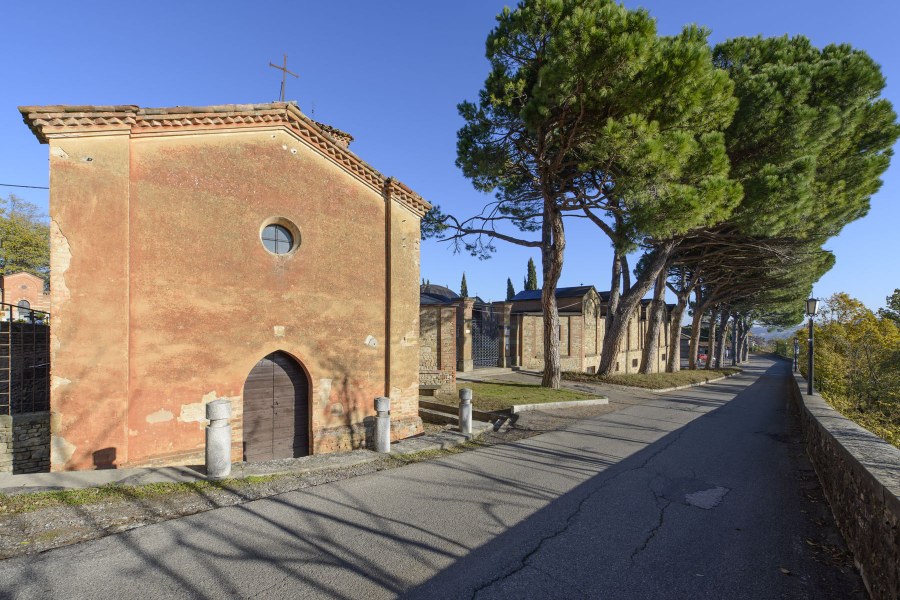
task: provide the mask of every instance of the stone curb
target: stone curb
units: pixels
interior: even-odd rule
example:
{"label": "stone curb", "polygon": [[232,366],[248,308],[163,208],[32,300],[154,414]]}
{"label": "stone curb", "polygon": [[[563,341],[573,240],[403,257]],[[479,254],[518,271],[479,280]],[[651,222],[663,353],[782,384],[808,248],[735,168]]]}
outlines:
{"label": "stone curb", "polygon": [[732,377],[743,374],[743,372],[738,372],[702,382],[667,388],[660,389],[646,388],[637,388],[634,386],[623,386],[632,389],[641,389],[656,393],[661,393],[691,388],[717,382]]}
{"label": "stone curb", "polygon": [[[87,471],[0,476],[0,493],[7,495],[71,489],[82,489],[107,485],[142,485],[154,483],[187,483],[207,480],[202,472],[188,467],[162,467],[97,471]],[[381,454],[367,449],[330,455],[315,455],[321,462],[311,465],[303,459],[296,459],[296,463],[290,466],[269,469],[246,463],[233,463],[230,479],[242,479],[255,476],[286,475],[297,475],[352,467],[372,462],[392,456],[403,456],[425,451],[443,450],[461,445],[478,437],[494,427],[491,423],[473,422],[473,435],[467,436],[449,430],[399,441],[391,444],[391,454]]]}
{"label": "stone curb", "polygon": [[605,405],[609,403],[608,397],[598,397],[600,398],[569,401],[531,404],[513,405],[510,410],[511,414],[515,414],[527,411],[535,410],[554,409],[582,406]]}

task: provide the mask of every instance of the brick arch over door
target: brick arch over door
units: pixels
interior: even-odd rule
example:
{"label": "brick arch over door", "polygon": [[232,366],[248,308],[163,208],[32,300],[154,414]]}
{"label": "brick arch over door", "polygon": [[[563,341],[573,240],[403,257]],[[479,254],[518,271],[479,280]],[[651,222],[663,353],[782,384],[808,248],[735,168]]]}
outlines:
{"label": "brick arch over door", "polygon": [[252,369],[245,382],[243,396],[243,457],[245,461],[252,462],[303,456],[309,455],[310,437],[309,380],[303,367],[287,353],[276,351],[262,358]]}

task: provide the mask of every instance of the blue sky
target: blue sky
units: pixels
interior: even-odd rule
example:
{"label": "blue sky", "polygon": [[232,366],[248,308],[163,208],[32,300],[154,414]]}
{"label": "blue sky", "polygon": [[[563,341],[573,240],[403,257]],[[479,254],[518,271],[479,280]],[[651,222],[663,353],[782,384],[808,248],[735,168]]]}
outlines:
{"label": "blue sky", "polygon": [[[245,2],[72,2],[55,0],[42,3],[39,11],[25,2],[5,3],[0,12],[4,33],[0,41],[0,183],[48,185],[47,147],[38,143],[21,120],[16,106],[34,104],[132,104],[162,106],[265,102],[277,99],[281,73],[266,66],[287,52],[289,67],[301,76],[288,82],[288,98],[297,100],[303,112],[355,135],[352,149],[381,172],[398,177],[430,201],[461,217],[478,210],[489,197],[475,191],[454,165],[456,133],[461,124],[455,108],[458,101],[475,99],[488,70],[483,43],[504,3],[487,0],[459,0],[452,2],[287,2],[272,6]],[[710,27],[713,42],[741,35],[806,34],[816,45],[845,42],[869,52],[881,65],[889,83],[884,95],[900,108],[900,55],[895,44],[900,5],[896,0],[861,0],[852,4],[830,0],[733,0],[629,1],[625,5],[646,8],[657,18],[660,33],[671,34],[690,22]],[[837,254],[837,266],[814,287],[817,297],[844,290],[876,309],[900,282],[897,235],[900,224],[900,166],[896,157],[867,217],[854,223],[826,245]],[[464,270],[470,291],[488,299],[504,299],[507,276],[520,291],[528,258],[538,253],[499,242],[495,257],[486,261],[451,253],[448,246],[428,241],[422,246],[422,276],[457,289]],[[607,241],[585,224],[568,228],[568,250],[560,286],[590,283],[608,289],[610,252]],[[13,192],[46,209],[47,191],[0,188],[0,196]]]}

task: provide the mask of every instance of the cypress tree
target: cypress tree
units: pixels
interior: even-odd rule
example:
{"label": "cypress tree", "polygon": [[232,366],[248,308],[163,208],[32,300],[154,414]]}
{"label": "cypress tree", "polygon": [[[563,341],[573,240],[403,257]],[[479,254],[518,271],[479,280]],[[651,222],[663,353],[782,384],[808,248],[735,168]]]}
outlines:
{"label": "cypress tree", "polygon": [[525,285],[524,289],[529,291],[533,291],[538,289],[537,277],[536,268],[533,258],[529,258],[527,266],[527,276],[525,281]]}
{"label": "cypress tree", "polygon": [[508,278],[507,283],[507,295],[506,300],[509,301],[515,296],[515,291],[512,283],[510,278]]}
{"label": "cypress tree", "polygon": [[468,296],[468,291],[465,273],[463,273],[460,288],[460,294],[463,298],[467,298]]}

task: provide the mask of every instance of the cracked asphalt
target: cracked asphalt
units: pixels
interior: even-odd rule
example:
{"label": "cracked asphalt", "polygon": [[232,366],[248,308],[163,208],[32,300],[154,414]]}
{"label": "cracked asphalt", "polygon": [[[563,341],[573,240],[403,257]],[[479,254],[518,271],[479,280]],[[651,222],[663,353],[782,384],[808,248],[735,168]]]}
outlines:
{"label": "cracked asphalt", "polygon": [[788,363],[756,358],[742,375],[713,384],[664,394],[622,393],[621,410],[576,422],[564,430],[156,524],[101,539],[0,563],[0,598],[302,598],[325,597],[348,598],[716,598],[866,598],[798,439],[796,420],[788,407]]}

